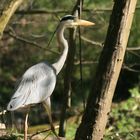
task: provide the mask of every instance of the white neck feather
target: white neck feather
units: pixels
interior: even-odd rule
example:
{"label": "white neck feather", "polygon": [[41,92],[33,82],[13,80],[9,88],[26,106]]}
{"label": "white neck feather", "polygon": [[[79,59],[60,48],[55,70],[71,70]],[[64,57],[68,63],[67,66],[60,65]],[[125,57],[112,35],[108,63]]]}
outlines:
{"label": "white neck feather", "polygon": [[56,63],[52,64],[52,65],[55,69],[56,70],[56,74],[58,74],[61,70],[66,60],[68,52],[68,43],[66,39],[64,37],[64,32],[65,28],[64,25],[60,25],[58,28],[57,33],[57,38],[59,45],[61,45],[64,49],[60,57]]}

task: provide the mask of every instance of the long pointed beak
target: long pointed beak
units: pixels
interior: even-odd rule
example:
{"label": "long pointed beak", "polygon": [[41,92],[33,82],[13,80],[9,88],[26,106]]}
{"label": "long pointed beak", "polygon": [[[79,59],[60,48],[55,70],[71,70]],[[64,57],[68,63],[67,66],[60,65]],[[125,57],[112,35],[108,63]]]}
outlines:
{"label": "long pointed beak", "polygon": [[80,19],[77,19],[73,24],[73,25],[78,26],[90,26],[95,25],[95,23],[88,21]]}

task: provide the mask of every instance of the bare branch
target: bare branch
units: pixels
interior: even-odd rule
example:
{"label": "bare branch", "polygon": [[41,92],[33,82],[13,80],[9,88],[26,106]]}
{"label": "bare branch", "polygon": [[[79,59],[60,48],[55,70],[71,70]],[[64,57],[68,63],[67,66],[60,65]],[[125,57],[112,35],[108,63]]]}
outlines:
{"label": "bare branch", "polygon": [[[122,68],[132,72],[135,72],[140,73],[140,70],[137,70],[133,68],[130,67],[132,66],[123,65],[123,67]],[[139,63],[139,65],[140,65],[140,64]]]}
{"label": "bare branch", "polygon": [[[83,65],[87,65],[94,64],[98,64],[98,61],[91,61],[93,60],[84,61],[83,59],[82,64]],[[75,60],[74,65],[79,65],[80,63],[80,61],[76,61]]]}
{"label": "bare branch", "polygon": [[34,46],[41,49],[48,51],[52,53],[59,54],[59,53],[54,51],[47,48],[45,48],[40,45],[34,41],[29,40],[20,36],[18,36],[12,28],[8,28],[11,30],[4,33],[6,33],[10,35],[12,37],[18,40],[23,42]]}
{"label": "bare branch", "polygon": [[[30,136],[30,139],[39,134],[44,133],[52,130],[51,129],[51,128],[47,129],[44,130],[40,131],[39,131],[35,133]],[[56,127],[55,125],[55,129],[58,129],[59,128],[58,124]]]}
{"label": "bare branch", "polygon": [[134,55],[139,58],[140,58],[140,56],[137,52],[136,54],[136,51],[131,51],[129,50],[128,52]]}
{"label": "bare branch", "polygon": [[30,138],[31,139],[35,136],[39,134],[44,133],[52,130],[50,128],[45,130],[39,131],[38,131],[34,134],[31,135]]}
{"label": "bare branch", "polygon": [[91,44],[101,47],[103,47],[102,43],[91,40],[83,36],[81,36],[81,39]]}
{"label": "bare branch", "polygon": [[[28,11],[23,10],[19,10],[14,13],[17,14],[26,14],[24,15],[31,14],[59,14],[66,13],[70,13],[70,11],[61,9],[54,10],[40,9],[34,9],[32,10],[26,10]],[[97,13],[110,12],[113,10],[111,8],[97,9],[93,9],[95,10],[91,9],[85,8],[84,7],[83,12]],[[140,6],[137,6],[136,10],[140,10]],[[4,9],[0,9],[0,12],[4,11],[2,10]]]}
{"label": "bare branch", "polygon": [[127,51],[135,51],[140,50],[140,46],[136,47],[129,47],[128,46]]}
{"label": "bare branch", "polygon": [[14,13],[16,14],[58,14],[65,13],[69,13],[69,11],[63,10],[53,10],[39,9],[33,9],[35,10],[30,10],[26,11],[24,10],[20,10],[16,12]]}

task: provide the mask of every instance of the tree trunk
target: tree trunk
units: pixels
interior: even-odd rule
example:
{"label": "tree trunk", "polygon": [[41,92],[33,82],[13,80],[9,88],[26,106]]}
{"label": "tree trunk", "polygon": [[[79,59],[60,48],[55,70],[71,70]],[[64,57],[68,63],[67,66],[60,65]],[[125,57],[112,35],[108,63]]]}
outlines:
{"label": "tree trunk", "polygon": [[11,17],[19,6],[23,1],[24,0],[11,0],[6,3],[8,4],[4,7],[4,11],[3,9],[1,16],[0,14],[0,40],[2,38],[3,32],[5,28],[8,23],[8,21],[9,21]]}
{"label": "tree trunk", "polygon": [[112,13],[109,26],[105,43],[103,50],[100,57],[99,63],[96,74],[92,89],[88,98],[87,106],[83,116],[82,121],[78,128],[76,133],[75,140],[99,140],[103,139],[103,137],[107,121],[111,106],[112,100],[112,99],[118,78],[122,65],[126,48],[130,31],[131,26],[137,0],[115,0],[115,2]]}

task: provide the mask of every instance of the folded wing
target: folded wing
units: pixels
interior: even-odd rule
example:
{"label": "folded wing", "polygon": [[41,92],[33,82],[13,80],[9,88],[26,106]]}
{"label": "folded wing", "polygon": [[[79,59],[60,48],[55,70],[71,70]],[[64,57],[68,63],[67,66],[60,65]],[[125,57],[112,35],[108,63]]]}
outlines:
{"label": "folded wing", "polygon": [[42,102],[48,98],[52,93],[55,87],[56,81],[56,77],[54,69],[48,63],[44,62],[43,62],[29,68],[24,74],[18,86],[16,91],[12,97],[10,102],[9,103],[7,107],[7,110],[11,110],[9,111],[15,110],[19,108],[26,107],[27,105],[34,104]]}

